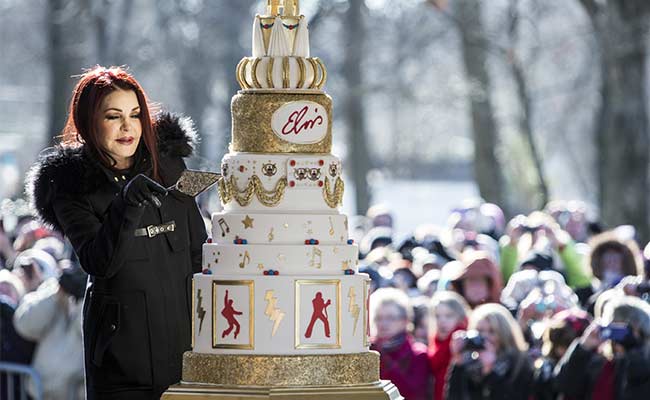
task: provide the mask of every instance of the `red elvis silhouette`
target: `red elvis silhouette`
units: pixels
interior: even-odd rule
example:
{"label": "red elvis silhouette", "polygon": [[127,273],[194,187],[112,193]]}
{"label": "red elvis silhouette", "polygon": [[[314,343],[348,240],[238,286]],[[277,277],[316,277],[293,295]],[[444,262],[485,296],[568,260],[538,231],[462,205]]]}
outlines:
{"label": "red elvis silhouette", "polygon": [[305,333],[305,338],[311,338],[314,325],[317,320],[321,320],[324,325],[325,335],[328,339],[330,336],[330,329],[328,319],[327,307],[331,304],[331,300],[324,301],[321,293],[319,290],[312,301],[313,309],[312,317]]}
{"label": "red elvis silhouette", "polygon": [[224,307],[221,312],[223,316],[227,321],[229,325],[227,329],[222,332],[222,338],[226,337],[232,332],[233,328],[235,329],[234,338],[236,339],[240,331],[240,326],[239,322],[235,319],[235,315],[242,315],[243,313],[234,309],[233,306],[234,300],[228,298],[228,290],[226,290],[224,301]]}

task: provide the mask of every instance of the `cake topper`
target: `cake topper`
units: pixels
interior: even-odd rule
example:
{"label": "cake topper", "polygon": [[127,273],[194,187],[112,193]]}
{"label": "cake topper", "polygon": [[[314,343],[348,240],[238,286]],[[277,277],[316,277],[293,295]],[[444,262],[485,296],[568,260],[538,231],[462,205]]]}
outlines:
{"label": "cake topper", "polygon": [[299,5],[299,0],[267,0],[267,15],[272,16],[300,16]]}

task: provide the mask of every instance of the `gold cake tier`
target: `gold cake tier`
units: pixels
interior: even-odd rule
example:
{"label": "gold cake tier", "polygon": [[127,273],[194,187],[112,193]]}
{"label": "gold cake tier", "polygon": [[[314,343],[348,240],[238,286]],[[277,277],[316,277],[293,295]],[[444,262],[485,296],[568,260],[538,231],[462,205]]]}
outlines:
{"label": "gold cake tier", "polygon": [[184,383],[189,383],[238,386],[295,386],[299,387],[314,386],[358,385],[367,384],[379,381],[379,353],[372,351],[362,353],[346,354],[285,356],[239,355],[204,354],[189,352],[184,353],[182,378]]}
{"label": "gold cake tier", "polygon": [[[230,150],[237,152],[266,153],[330,153],[332,144],[332,98],[323,92],[309,93],[302,91],[265,91],[247,92],[243,91],[232,98],[232,141]],[[285,124],[279,125],[286,127],[286,133],[274,132],[274,113],[282,113],[282,109],[295,106],[298,111],[303,104],[319,106],[323,108],[318,115],[320,120],[314,119],[312,115],[290,115]],[[316,141],[299,143],[300,137],[313,128],[321,128],[325,133]]]}
{"label": "gold cake tier", "polygon": [[378,381],[372,383],[357,385],[318,386],[296,387],[246,387],[211,385],[183,384],[170,387],[168,391],[163,394],[162,400],[262,400],[266,399],[283,400],[399,400],[403,399],[394,384],[387,381]]}

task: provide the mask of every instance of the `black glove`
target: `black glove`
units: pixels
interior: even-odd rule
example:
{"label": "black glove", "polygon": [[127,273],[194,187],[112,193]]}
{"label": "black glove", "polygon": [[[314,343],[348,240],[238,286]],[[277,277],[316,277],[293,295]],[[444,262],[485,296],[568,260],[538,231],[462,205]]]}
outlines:
{"label": "black glove", "polygon": [[127,204],[134,206],[141,206],[147,203],[159,208],[162,204],[159,198],[166,196],[167,190],[162,186],[150,178],[143,174],[139,174],[129,181],[122,191],[122,197]]}

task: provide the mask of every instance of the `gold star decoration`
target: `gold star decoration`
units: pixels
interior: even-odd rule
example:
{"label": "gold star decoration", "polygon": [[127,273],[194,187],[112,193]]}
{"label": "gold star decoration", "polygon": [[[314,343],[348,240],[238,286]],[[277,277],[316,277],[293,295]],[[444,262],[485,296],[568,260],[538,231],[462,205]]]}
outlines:
{"label": "gold star decoration", "polygon": [[242,224],[243,223],[245,229],[249,228],[253,228],[253,225],[254,219],[250,218],[249,214],[248,216],[247,214],[244,220],[242,220]]}

